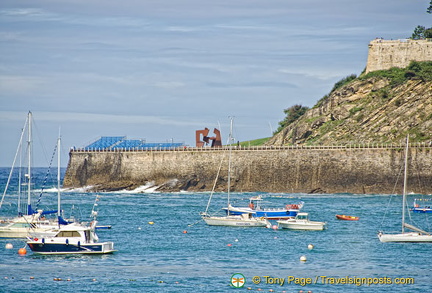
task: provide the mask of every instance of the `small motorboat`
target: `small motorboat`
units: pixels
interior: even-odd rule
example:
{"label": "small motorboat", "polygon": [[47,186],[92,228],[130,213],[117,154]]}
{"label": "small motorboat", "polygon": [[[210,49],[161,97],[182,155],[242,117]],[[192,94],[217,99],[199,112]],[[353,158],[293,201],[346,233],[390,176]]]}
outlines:
{"label": "small motorboat", "polygon": [[93,221],[90,226],[85,226],[81,224],[75,223],[59,227],[44,235],[39,235],[40,238],[33,236],[28,238],[27,244],[35,254],[49,255],[52,254],[109,254],[115,252],[113,242],[98,242],[98,237],[95,232],[96,221]]}
{"label": "small motorboat", "polygon": [[308,213],[305,213],[302,212],[298,213],[295,219],[280,220],[276,222],[284,229],[301,230],[323,230],[327,227],[325,222],[311,221],[310,222]]}
{"label": "small motorboat", "polygon": [[354,221],[358,221],[359,219],[359,217],[346,215],[336,215],[336,218],[340,220]]}

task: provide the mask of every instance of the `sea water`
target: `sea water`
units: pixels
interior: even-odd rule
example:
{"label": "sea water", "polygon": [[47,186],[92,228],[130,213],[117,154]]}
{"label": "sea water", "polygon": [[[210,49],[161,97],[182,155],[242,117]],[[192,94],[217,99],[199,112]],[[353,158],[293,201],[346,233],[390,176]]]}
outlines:
{"label": "sea water", "polygon": [[[244,228],[207,226],[200,218],[199,213],[205,209],[210,193],[136,193],[131,191],[107,193],[90,193],[79,190],[62,191],[62,208],[67,215],[73,215],[84,220],[91,220],[90,213],[94,206],[98,213],[99,225],[112,225],[111,230],[98,230],[100,241],[113,241],[117,252],[111,255],[93,255],[35,256],[27,246],[27,255],[19,256],[17,250],[25,246],[24,240],[0,239],[0,292],[122,292],[248,292],[252,291],[279,292],[430,292],[432,287],[431,262],[432,244],[409,244],[381,243],[376,236],[379,230],[400,231],[401,214],[401,196],[380,195],[332,194],[313,195],[309,194],[231,193],[233,205],[246,207],[249,197],[263,194],[265,205],[277,207],[304,201],[303,211],[310,213],[311,220],[326,221],[329,228],[323,231],[294,231],[269,228]],[[39,206],[44,209],[57,209],[57,194],[53,184],[44,189]],[[15,215],[17,195],[12,189],[11,195],[6,195],[0,216]],[[215,193],[210,210],[217,211],[226,205],[226,193]],[[33,177],[35,184],[34,188],[41,192],[40,182],[44,181],[46,169],[35,169]],[[429,229],[427,215],[414,213],[413,218],[421,228]],[[342,221],[335,218],[336,213],[359,216],[360,221]],[[8,168],[0,169],[0,184],[3,191],[6,183]],[[13,244],[14,249],[6,249],[7,242]],[[409,195],[409,203],[413,201],[415,195]],[[303,255],[307,261],[299,260]],[[309,243],[313,245],[313,249],[308,248]],[[40,194],[36,193],[35,202]]]}

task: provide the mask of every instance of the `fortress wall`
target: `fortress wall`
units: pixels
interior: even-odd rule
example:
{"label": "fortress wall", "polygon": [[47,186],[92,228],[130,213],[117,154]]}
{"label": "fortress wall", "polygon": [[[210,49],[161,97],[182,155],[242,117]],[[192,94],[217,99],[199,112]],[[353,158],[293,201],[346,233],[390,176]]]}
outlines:
{"label": "fortress wall", "polygon": [[424,40],[413,40],[409,39],[405,40],[389,40],[375,39],[369,43],[368,59],[367,62],[366,73],[373,71],[389,69],[395,67],[403,68],[408,66],[411,61],[432,61],[432,41]]}
{"label": "fortress wall", "polygon": [[[289,149],[267,150],[232,150],[232,190],[237,191],[289,192],[360,193],[393,193],[396,181],[399,176],[397,193],[401,193],[404,150],[400,149]],[[183,184],[179,189],[196,190],[211,190],[220,165],[221,169],[218,190],[226,190],[228,157],[227,152],[218,150],[200,151],[183,151],[111,152],[71,152],[69,163],[64,181],[64,187],[80,187],[90,185],[95,185],[102,189],[124,186],[136,187],[150,181],[158,185],[179,181]],[[432,194],[432,149],[428,147],[410,149],[409,170],[410,170],[408,191]]]}

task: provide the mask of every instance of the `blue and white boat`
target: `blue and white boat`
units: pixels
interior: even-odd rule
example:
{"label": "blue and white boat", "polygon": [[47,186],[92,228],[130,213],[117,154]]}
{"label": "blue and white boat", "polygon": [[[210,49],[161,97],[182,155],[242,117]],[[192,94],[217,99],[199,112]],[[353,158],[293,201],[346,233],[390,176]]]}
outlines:
{"label": "blue and white boat", "polygon": [[304,202],[300,202],[297,204],[288,204],[282,208],[265,208],[260,205],[263,200],[261,196],[250,197],[248,207],[235,207],[230,204],[227,208],[223,208],[228,215],[228,210],[230,215],[252,214],[254,218],[255,217],[263,217],[269,220],[275,220],[295,218],[298,212],[300,211],[304,204]]}
{"label": "blue and white boat", "polygon": [[58,229],[53,229],[50,234],[45,234],[42,238],[32,237],[28,238],[27,244],[34,253],[43,255],[72,254],[109,254],[115,252],[113,242],[98,242],[98,237],[95,232],[96,221],[92,221],[89,226],[81,225],[83,224],[74,223],[67,225],[59,225]]}
{"label": "blue and white boat", "polygon": [[420,198],[422,199],[415,199],[413,208],[410,210],[416,213],[432,213],[432,199],[426,199]]}

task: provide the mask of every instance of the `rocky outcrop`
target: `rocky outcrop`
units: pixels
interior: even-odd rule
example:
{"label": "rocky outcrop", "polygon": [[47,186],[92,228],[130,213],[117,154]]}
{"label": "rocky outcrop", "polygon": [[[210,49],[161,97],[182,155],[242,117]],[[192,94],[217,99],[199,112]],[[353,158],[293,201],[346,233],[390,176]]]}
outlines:
{"label": "rocky outcrop", "polygon": [[410,80],[399,86],[391,87],[388,79],[375,77],[364,80],[357,79],[330,94],[330,96],[319,103],[314,108],[310,109],[298,120],[291,124],[268,141],[267,145],[305,144],[310,145],[329,145],[380,143],[401,142],[408,133],[413,141],[430,141],[432,137],[432,82],[425,82],[421,80]]}

